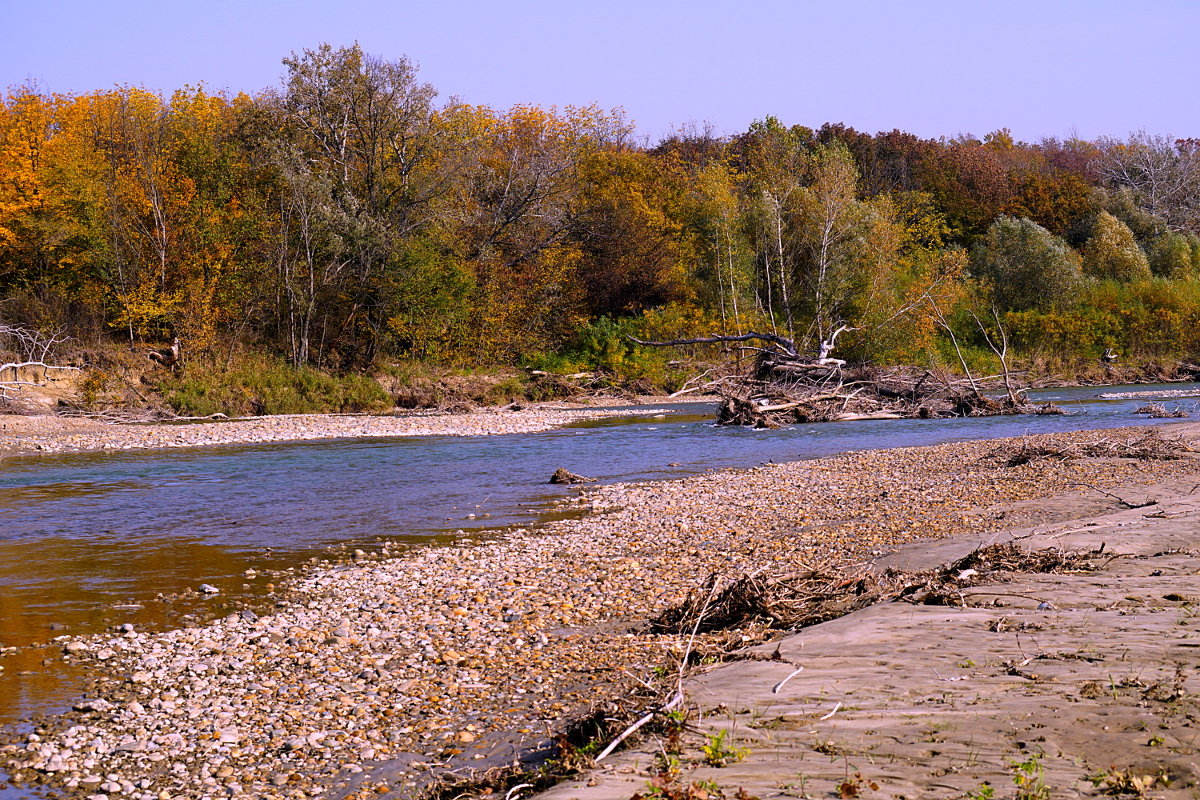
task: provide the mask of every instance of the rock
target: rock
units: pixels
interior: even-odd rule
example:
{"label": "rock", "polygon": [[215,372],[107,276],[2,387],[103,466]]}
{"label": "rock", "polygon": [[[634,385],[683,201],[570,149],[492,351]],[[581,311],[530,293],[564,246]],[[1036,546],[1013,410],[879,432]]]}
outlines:
{"label": "rock", "polygon": [[81,701],[73,706],[74,710],[80,712],[105,712],[113,709],[113,704],[102,698],[96,698],[92,699],[86,699]]}
{"label": "rock", "polygon": [[64,651],[69,654],[78,654],[86,651],[89,649],[87,644],[81,641],[69,641],[64,647]]}
{"label": "rock", "polygon": [[243,609],[239,615],[241,619],[247,622],[254,622],[259,620],[259,616],[253,611],[248,609]]}
{"label": "rock", "polygon": [[221,591],[216,587],[206,583],[202,583],[199,587],[199,592],[205,594],[217,594]]}
{"label": "rock", "polygon": [[573,484],[595,482],[596,478],[587,477],[570,472],[564,468],[560,467],[553,474],[549,481],[552,484]]}
{"label": "rock", "polygon": [[47,762],[41,769],[44,772],[58,772],[67,771],[69,767],[61,755],[55,754],[49,758]]}

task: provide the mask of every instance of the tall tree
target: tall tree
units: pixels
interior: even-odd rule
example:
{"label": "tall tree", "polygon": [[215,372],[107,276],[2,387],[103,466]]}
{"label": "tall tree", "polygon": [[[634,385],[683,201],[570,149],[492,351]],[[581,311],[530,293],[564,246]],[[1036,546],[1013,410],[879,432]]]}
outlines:
{"label": "tall tree", "polygon": [[1085,274],[1100,279],[1107,279],[1127,282],[1150,278],[1151,272],[1146,255],[1136,243],[1133,233],[1125,224],[1109,213],[1101,210],[1093,223],[1091,234],[1082,251],[1082,267]]}
{"label": "tall tree", "polygon": [[1031,220],[1002,216],[989,227],[985,237],[971,250],[971,267],[975,275],[985,281],[995,302],[1003,309],[1016,310],[1063,307],[1075,302],[1083,283],[1079,256],[1062,240]]}

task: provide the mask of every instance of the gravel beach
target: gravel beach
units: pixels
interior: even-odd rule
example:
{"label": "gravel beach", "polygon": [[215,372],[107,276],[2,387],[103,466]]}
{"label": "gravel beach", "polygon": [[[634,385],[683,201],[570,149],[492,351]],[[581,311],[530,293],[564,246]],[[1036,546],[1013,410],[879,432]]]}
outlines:
{"label": "gravel beach", "polygon": [[[681,637],[648,634],[643,621],[681,600],[713,573],[730,575],[803,563],[831,566],[862,562],[912,542],[964,534],[978,535],[1056,519],[1054,508],[1031,501],[1063,494],[1077,498],[1070,514],[1090,504],[1100,512],[1115,502],[1103,492],[1123,483],[1176,479],[1197,474],[1196,461],[1046,460],[1009,468],[992,455],[1004,442],[986,441],[862,453],[646,484],[604,486],[583,492],[577,503],[586,515],[500,536],[416,550],[391,559],[363,552],[356,563],[322,565],[280,590],[275,607],[246,611],[203,625],[154,634],[131,630],[93,637],[61,637],[47,646],[46,656],[86,663],[98,675],[92,692],[68,715],[38,720],[34,734],[8,731],[0,740],[0,764],[20,782],[38,782],[84,798],[158,798],[409,797],[435,777],[505,764],[542,745],[568,722],[609,701],[619,701],[683,652]],[[1061,443],[1099,438],[1093,431],[1036,438]],[[1141,433],[1105,431],[1107,438]]]}
{"label": "gravel beach", "polygon": [[614,408],[610,406],[585,407],[573,404],[543,404],[520,409],[494,408],[455,414],[428,411],[398,412],[394,415],[324,414],[282,415],[204,422],[151,424],[106,422],[88,418],[49,416],[0,416],[0,454],[54,453],[188,447],[347,438],[442,435],[481,436],[537,432],[572,423],[615,416],[651,415],[669,410],[672,401],[661,398],[645,398],[667,408]]}

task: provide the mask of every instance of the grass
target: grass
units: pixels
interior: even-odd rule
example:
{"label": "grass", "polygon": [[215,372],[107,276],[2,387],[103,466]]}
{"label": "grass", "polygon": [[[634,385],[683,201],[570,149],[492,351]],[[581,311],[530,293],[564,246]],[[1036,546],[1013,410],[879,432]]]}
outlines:
{"label": "grass", "polygon": [[191,364],[178,374],[165,378],[160,386],[165,400],[178,413],[185,416],[205,416],[221,413],[231,416],[312,413],[377,412],[392,408],[392,400],[374,378],[359,374],[335,375],[308,368],[295,368],[276,360],[254,357],[238,363],[228,370]]}

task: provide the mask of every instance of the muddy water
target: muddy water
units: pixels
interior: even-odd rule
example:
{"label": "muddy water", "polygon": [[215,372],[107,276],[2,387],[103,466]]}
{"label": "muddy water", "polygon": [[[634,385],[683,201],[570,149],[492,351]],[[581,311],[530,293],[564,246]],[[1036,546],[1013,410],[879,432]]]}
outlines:
{"label": "muddy water", "polygon": [[[553,502],[577,490],[547,486],[547,477],[559,466],[609,482],[677,477],[713,468],[750,466],[769,460],[794,460],[854,450],[1148,423],[1132,413],[1146,398],[1098,400],[1093,389],[1042,393],[1078,412],[1069,417],[1006,417],[970,420],[880,421],[803,426],[775,432],[713,427],[708,404],[687,405],[659,418],[614,418],[543,433],[492,437],[397,438],[0,459],[0,647],[17,649],[0,657],[0,724],[20,722],[67,705],[80,691],[82,678],[62,666],[54,636],[107,630],[128,622],[140,627],[174,626],[223,614],[246,603],[269,607],[271,590],[311,558],[327,556],[332,548],[378,550],[385,541],[397,548],[445,537],[480,535],[500,527],[532,524],[554,513]],[[196,594],[201,582],[218,587],[219,595]],[[1171,399],[1187,408],[1192,399]]]}

